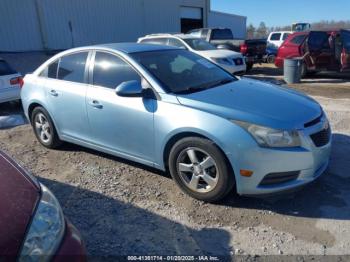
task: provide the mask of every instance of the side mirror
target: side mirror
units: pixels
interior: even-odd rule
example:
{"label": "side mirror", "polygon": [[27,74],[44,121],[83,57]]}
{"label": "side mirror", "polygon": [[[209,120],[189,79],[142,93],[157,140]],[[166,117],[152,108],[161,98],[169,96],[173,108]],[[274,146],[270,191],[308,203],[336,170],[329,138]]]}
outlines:
{"label": "side mirror", "polygon": [[139,97],[143,95],[143,89],[140,81],[134,80],[130,81],[127,81],[122,83],[116,87],[116,94],[123,97]]}

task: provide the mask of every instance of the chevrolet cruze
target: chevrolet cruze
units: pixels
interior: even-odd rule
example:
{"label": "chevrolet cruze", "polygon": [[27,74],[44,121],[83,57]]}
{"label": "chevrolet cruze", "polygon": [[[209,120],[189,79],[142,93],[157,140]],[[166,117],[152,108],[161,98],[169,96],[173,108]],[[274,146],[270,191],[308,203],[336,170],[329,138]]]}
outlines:
{"label": "chevrolet cruze", "polygon": [[42,65],[32,74],[26,75],[21,95],[25,112],[40,143],[49,148],[57,148],[64,141],[77,144],[157,168],[165,171],[169,170],[174,180],[183,191],[195,198],[206,201],[218,201],[234,188],[240,195],[258,195],[293,189],[313,181],[323,173],[328,165],[331,147],[331,132],[326,115],[318,103],[305,95],[286,88],[248,79],[238,79],[206,59],[188,51],[167,46],[126,43],[94,46],[72,49],[56,55]]}

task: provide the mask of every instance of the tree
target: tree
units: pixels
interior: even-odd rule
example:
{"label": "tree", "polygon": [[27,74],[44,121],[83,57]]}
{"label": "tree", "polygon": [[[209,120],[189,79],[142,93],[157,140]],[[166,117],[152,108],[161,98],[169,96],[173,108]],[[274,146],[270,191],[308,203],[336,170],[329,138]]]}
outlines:
{"label": "tree", "polygon": [[268,33],[268,30],[265,23],[263,22],[261,22],[257,30],[256,31],[256,36],[254,37],[259,38],[266,38]]}
{"label": "tree", "polygon": [[252,24],[249,24],[248,28],[247,26],[247,39],[252,39],[254,38],[256,29],[255,28]]}

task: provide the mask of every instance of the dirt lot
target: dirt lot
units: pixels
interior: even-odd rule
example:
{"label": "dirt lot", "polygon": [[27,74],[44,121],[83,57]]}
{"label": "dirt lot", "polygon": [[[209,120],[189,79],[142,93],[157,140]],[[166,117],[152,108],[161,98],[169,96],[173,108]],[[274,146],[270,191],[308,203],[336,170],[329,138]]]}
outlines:
{"label": "dirt lot", "polygon": [[[228,256],[233,254],[254,255],[296,255],[300,261],[312,255],[350,255],[350,80],[335,79],[339,82],[333,83],[334,78],[328,78],[320,83],[324,76],[317,76],[315,80],[307,79],[303,84],[292,86],[310,94],[320,102],[329,116],[334,132],[333,139],[334,143],[330,167],[324,176],[314,183],[295,193],[267,198],[250,198],[238,196],[233,193],[219,204],[208,204],[197,201],[183,194],[175,185],[167,174],[133,163],[70,144],[66,144],[61,150],[47,150],[37,142],[29,125],[0,130],[0,148],[7,152],[35,175],[55,193],[63,207],[66,216],[73,222],[83,235],[89,254],[94,256],[109,255],[185,255],[206,254]],[[280,82],[281,78],[277,76],[276,70],[260,67],[252,72],[250,77]]]}

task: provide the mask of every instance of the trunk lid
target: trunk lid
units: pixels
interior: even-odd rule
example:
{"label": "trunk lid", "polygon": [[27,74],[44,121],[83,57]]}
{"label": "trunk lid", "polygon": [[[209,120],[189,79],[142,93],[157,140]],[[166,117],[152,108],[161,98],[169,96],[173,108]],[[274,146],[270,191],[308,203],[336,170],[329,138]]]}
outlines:
{"label": "trunk lid", "polygon": [[10,67],[6,61],[0,59],[0,90],[3,89],[14,88],[18,88],[21,86],[18,84],[11,84],[11,79],[13,79],[21,76],[15,70]]}

